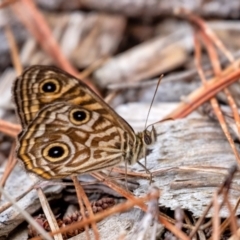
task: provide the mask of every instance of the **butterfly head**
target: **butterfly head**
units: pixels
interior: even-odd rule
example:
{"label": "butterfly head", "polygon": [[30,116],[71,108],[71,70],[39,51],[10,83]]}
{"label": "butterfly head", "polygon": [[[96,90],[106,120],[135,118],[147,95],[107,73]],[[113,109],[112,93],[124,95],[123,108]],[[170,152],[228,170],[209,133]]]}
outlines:
{"label": "butterfly head", "polygon": [[142,132],[142,139],[143,143],[145,146],[146,147],[151,145],[156,142],[156,131],[153,125],[152,124],[152,129],[150,130],[147,129],[148,127]]}
{"label": "butterfly head", "polygon": [[130,165],[135,163],[141,158],[146,156],[146,149],[150,146],[156,142],[156,131],[153,125],[152,124],[152,129],[150,130],[147,129],[148,127],[143,131],[136,134],[136,142],[135,142],[133,150],[134,154],[131,155],[132,157],[130,161],[128,161]]}

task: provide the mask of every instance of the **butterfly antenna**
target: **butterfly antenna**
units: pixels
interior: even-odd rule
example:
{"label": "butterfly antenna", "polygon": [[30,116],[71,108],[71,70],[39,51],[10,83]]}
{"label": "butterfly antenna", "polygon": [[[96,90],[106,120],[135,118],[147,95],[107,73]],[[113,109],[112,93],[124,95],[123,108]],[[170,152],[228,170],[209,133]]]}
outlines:
{"label": "butterfly antenna", "polygon": [[158,81],[154,94],[149,108],[146,120],[144,129],[146,129],[148,120],[150,113],[154,100],[156,96],[157,91],[161,81],[164,75],[162,74],[161,74],[158,80]]}
{"label": "butterfly antenna", "polygon": [[[154,100],[155,99],[158,88],[163,77],[163,74],[161,74],[158,80],[156,88],[151,102],[148,112],[145,124],[144,131],[144,133],[147,127],[147,124],[150,113]],[[138,162],[146,171],[146,173],[148,173],[150,177],[150,185],[152,182],[152,173],[148,170],[146,166],[147,163],[146,154],[147,156],[146,152],[146,148],[144,148],[144,159],[145,165],[143,165],[139,162]]]}

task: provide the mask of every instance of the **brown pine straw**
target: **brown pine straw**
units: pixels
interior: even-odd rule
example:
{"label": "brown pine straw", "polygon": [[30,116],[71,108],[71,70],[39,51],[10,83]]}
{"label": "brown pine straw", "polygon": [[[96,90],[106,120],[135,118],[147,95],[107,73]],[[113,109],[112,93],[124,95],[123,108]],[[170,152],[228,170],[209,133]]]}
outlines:
{"label": "brown pine straw", "polygon": [[213,229],[212,234],[213,240],[218,240],[220,236],[219,227],[220,222],[219,215],[220,207],[218,201],[218,194],[219,193],[215,192],[213,198],[213,207],[214,213],[212,219],[212,227]]}
{"label": "brown pine straw", "polygon": [[[224,133],[229,142],[231,147],[238,162],[240,165],[240,159],[236,147],[228,129],[226,122],[223,115],[216,98],[214,97],[210,99],[211,104],[216,115],[218,119]],[[213,68],[214,72],[218,77],[221,73],[220,63],[219,62],[214,48],[213,47],[211,42],[206,40],[208,40],[204,34],[203,36],[202,32],[197,36],[201,36],[204,43],[205,43]],[[202,81],[203,85],[207,88],[207,81],[204,74],[203,70],[201,66],[201,48],[199,40],[198,40],[196,34],[194,39],[195,41],[195,62],[200,78]],[[227,96],[233,100],[231,101],[234,101],[230,94],[228,90],[227,91],[229,95]]]}
{"label": "brown pine straw", "polygon": [[[22,66],[20,60],[18,48],[13,34],[10,26],[8,24],[5,28],[5,34],[8,41],[9,46],[11,55],[11,60],[16,71],[18,75],[20,75],[22,71]],[[19,132],[20,132],[21,128],[21,126],[17,124],[10,123],[0,119],[0,131],[4,133],[13,137],[16,137]]]}
{"label": "brown pine straw", "polygon": [[[202,37],[203,38],[209,54],[215,75],[217,76],[221,75],[221,71],[222,73],[220,62],[218,58],[217,53],[213,46],[211,45],[214,45],[219,48],[229,61],[229,62],[234,64],[234,68],[238,70],[239,64],[235,60],[233,55],[231,53],[224,45],[222,42],[216,35],[212,30],[206,23],[204,20],[188,11],[182,8],[179,12],[181,16],[184,16],[188,20],[197,26]],[[239,133],[240,133],[240,120],[239,115],[237,110],[237,106],[235,102],[228,89],[226,88],[224,91],[227,97],[229,104],[232,109],[237,128]]]}
{"label": "brown pine straw", "polygon": [[57,42],[53,36],[51,31],[43,16],[37,8],[33,0],[20,0],[11,6],[12,10],[19,19],[26,27],[35,38],[41,46],[43,50],[49,54],[55,62],[59,66],[71,74],[76,76],[79,72],[74,68],[72,66],[66,58],[62,53],[59,46]]}
{"label": "brown pine straw", "polygon": [[[52,233],[49,234],[53,237],[53,235],[61,232],[62,233],[73,230],[77,228],[80,228],[87,224],[91,224],[93,221],[97,222],[107,217],[116,213],[120,213],[126,211],[130,209],[136,205],[140,207],[142,210],[144,207],[144,211],[147,211],[147,207],[144,202],[148,201],[152,201],[150,200],[156,196],[149,194],[148,193],[145,197],[141,198],[137,198],[131,195],[131,201],[130,199],[127,201],[123,203],[96,214],[90,220],[90,218],[80,222],[74,223],[70,225],[60,229],[60,231]],[[160,216],[158,216],[158,221],[159,221],[171,231],[169,228],[171,225],[173,230],[172,232],[179,238],[185,240],[190,239],[181,231]],[[40,237],[33,237],[35,238],[31,238],[31,240],[38,240],[42,238]],[[101,179],[107,176],[104,176],[99,175],[99,177],[101,176]]]}
{"label": "brown pine straw", "polygon": [[[220,91],[222,90],[236,81],[240,78],[240,69],[234,70],[235,66],[233,65],[236,63],[232,64],[226,69],[222,72],[222,76],[220,77],[215,77],[208,81],[207,88],[203,87],[205,86],[200,87],[187,96],[187,101],[189,102],[184,102],[180,103],[176,109],[171,113],[167,115],[165,119],[172,119],[183,118],[189,114],[197,108],[202,104],[207,101],[214,96]],[[20,125],[10,123],[0,119],[0,131],[10,136],[15,137],[16,137],[19,132],[21,129]],[[161,122],[162,120],[158,121]]]}
{"label": "brown pine straw", "polygon": [[[208,81],[207,87],[203,86],[200,87],[187,96],[185,102],[181,102],[174,111],[165,117],[165,119],[174,119],[183,118],[190,114],[193,111],[217,94],[218,92],[223,90],[226,87],[232,84],[240,78],[240,69],[235,70],[233,64],[232,64],[223,72],[222,76],[212,78],[212,79]],[[233,71],[228,71],[231,69]]]}
{"label": "brown pine straw", "polygon": [[[132,194],[126,190],[121,187],[113,180],[108,179],[106,175],[102,173],[101,173],[98,172],[90,174],[93,176],[100,181],[101,181],[108,186],[114,190],[118,193],[126,198],[131,201],[135,201],[137,198]],[[159,215],[158,217],[158,221],[165,226],[165,227],[179,238],[184,239],[188,239],[188,238],[185,233],[184,233],[178,229],[165,218]],[[147,210],[147,206],[146,206],[143,201],[140,205],[140,203],[136,204],[137,205],[144,211],[146,212]]]}
{"label": "brown pine straw", "polygon": [[[206,32],[201,32],[201,35],[204,40],[211,62],[214,72],[216,76],[221,75],[222,70],[221,67],[220,61],[219,61],[217,53],[213,46],[213,42],[208,37],[205,33]],[[229,103],[230,108],[231,107],[236,124],[239,135],[240,135],[240,119],[239,115],[235,101],[230,92],[228,89],[228,88],[223,89]],[[229,54],[225,56],[228,57],[229,61],[233,63],[234,61],[234,59],[230,52]],[[233,66],[237,69],[237,65]],[[220,45],[224,46],[223,44]],[[230,54],[230,58],[229,56]]]}
{"label": "brown pine straw", "polygon": [[2,1],[0,4],[0,9],[3,8],[7,7],[12,4],[20,0],[4,0],[6,1]]}
{"label": "brown pine straw", "polygon": [[[239,71],[238,68],[240,60],[234,61],[234,57],[227,49],[221,41],[211,29],[207,25],[204,20],[185,9],[180,8],[175,11],[176,15],[184,18],[198,27],[199,31],[213,44],[218,47],[227,58],[232,64],[222,72],[221,70],[215,79],[222,81],[221,78],[227,77],[229,79],[225,81],[231,81],[231,83],[226,85],[222,88],[213,90],[214,91],[216,90],[215,94],[211,94],[211,97],[204,96],[205,94],[209,94],[207,89],[204,90],[200,88],[191,93],[187,98],[189,103],[182,103],[177,107],[175,111],[174,111],[165,118],[170,118],[174,119],[178,118],[182,118],[186,116],[198,107],[203,103],[208,100],[212,97],[217,94],[217,92],[222,90],[229,85],[235,81],[237,81],[239,76],[236,71]],[[231,107],[233,111],[237,127],[240,129],[240,121],[239,116],[237,110],[234,106],[233,98],[229,97],[228,89],[225,93],[226,94]],[[212,79],[207,83],[209,88],[209,83],[211,84],[214,79]],[[202,102],[198,99],[202,97]],[[217,60],[217,64],[219,64],[219,60]],[[197,94],[202,95],[201,97]],[[212,87],[214,88],[214,83]]]}
{"label": "brown pine straw", "polygon": [[[17,202],[21,199],[27,194],[35,188],[35,186],[33,185],[31,186],[25,191],[14,199],[15,202]],[[10,202],[8,202],[0,206],[0,213],[1,213],[7,209],[12,206],[12,203]]]}
{"label": "brown pine straw", "polygon": [[240,198],[239,198],[236,204],[232,213],[228,218],[224,220],[220,227],[220,234],[222,234],[226,229],[230,223],[231,222],[230,220],[232,219],[230,219],[232,215],[235,216],[235,214],[239,206],[240,202]]}
{"label": "brown pine straw", "polygon": [[[94,215],[92,211],[92,209],[88,199],[84,191],[84,190],[78,180],[77,176],[73,176],[71,177],[75,187],[79,204],[81,214],[83,218],[83,221],[87,219],[85,212],[85,209],[83,203],[83,201],[86,207],[90,218],[92,218]],[[96,224],[97,223],[93,221],[91,224],[95,237],[95,239],[99,240],[99,233]],[[90,239],[89,228],[89,227],[90,226],[86,225],[84,226],[87,239]]]}
{"label": "brown pine straw", "polygon": [[[22,70],[22,66],[20,61],[18,49],[15,39],[10,26],[6,24],[5,29],[5,34],[8,41],[9,47],[11,50],[11,59],[14,67],[17,73],[17,74],[21,74]],[[15,150],[16,144],[15,139],[14,141],[11,148],[10,155],[8,159],[7,164],[5,168],[5,170],[1,178],[0,182],[0,186],[3,187],[4,187],[6,182],[8,178],[15,166],[17,162],[17,160],[15,157]],[[3,128],[7,130],[9,130],[9,128],[4,128],[4,125],[1,124],[1,119],[0,121],[0,129]]]}
{"label": "brown pine straw", "polygon": [[96,60],[85,69],[79,73],[77,77],[81,79],[86,79],[88,77],[95,71],[103,65],[109,60],[109,56],[104,56],[106,57],[101,57],[101,58]]}
{"label": "brown pine straw", "polygon": [[[233,165],[229,170],[229,174],[228,174],[223,182],[217,191],[217,195],[224,194],[228,194],[228,192],[230,188],[231,183],[235,173],[238,171],[238,167],[237,165]],[[204,211],[201,217],[200,217],[195,225],[194,230],[193,228],[189,236],[191,240],[191,237],[192,239],[200,227],[206,216],[209,211],[213,205],[214,201],[214,196],[213,198],[209,204]],[[223,206],[224,200],[223,201],[219,208],[220,208]],[[214,214],[217,216],[218,218],[218,214]]]}
{"label": "brown pine straw", "polygon": [[[74,178],[77,180],[77,184],[75,184],[79,187],[78,188],[76,191],[78,190],[79,192],[78,197],[82,196],[81,197],[86,207],[88,214],[90,218],[94,216],[94,214],[90,203],[86,194],[77,177]],[[92,225],[92,229],[95,237],[95,240],[99,240],[100,238],[98,230],[96,223],[97,222],[92,222],[91,227]],[[83,210],[85,213],[84,209],[85,209],[83,206]]]}
{"label": "brown pine straw", "polygon": [[113,172],[122,174],[127,176],[134,177],[138,177],[142,178],[149,179],[149,174],[147,173],[137,172],[131,171],[127,169],[127,172],[126,170],[119,167],[113,167],[112,170]]}
{"label": "brown pine straw", "polygon": [[[85,213],[83,202],[81,196],[81,194],[79,190],[79,186],[78,181],[76,177],[72,177],[73,183],[74,183],[77,195],[77,197],[79,205],[81,216],[82,214],[83,221],[87,219]],[[84,226],[86,237],[87,240],[90,240],[89,227],[90,226],[86,225]]]}
{"label": "brown pine straw", "polygon": [[[1,177],[0,181],[0,185],[3,189],[5,185],[8,178],[11,173],[17,162],[17,159],[15,157],[15,149],[16,145],[15,141],[14,141],[11,147],[10,153],[8,158],[6,166],[2,176]],[[0,197],[1,199],[1,194]]]}
{"label": "brown pine straw", "polygon": [[7,121],[0,119],[0,132],[1,132],[11,137],[14,137],[15,138],[21,130],[21,126],[18,124],[11,123]]}
{"label": "brown pine straw", "polygon": [[[53,38],[52,32],[43,16],[36,6],[33,0],[20,0],[10,5],[14,13],[25,26],[34,37],[40,45],[45,52],[52,58],[56,65],[63,69],[74,76],[78,77],[79,73],[71,64],[62,52],[59,45],[54,37]],[[99,94],[98,90],[95,87],[91,82],[84,79],[80,79],[84,82],[97,93]]]}
{"label": "brown pine straw", "polygon": [[[129,200],[121,204],[119,204],[111,208],[105,210],[99,213],[95,214],[93,218],[89,218],[80,222],[76,222],[70,225],[66,226],[62,228],[57,232],[48,233],[52,236],[59,233],[65,233],[72,230],[79,228],[81,228],[92,223],[93,221],[98,222],[103,219],[114,214],[123,212],[128,210],[135,206],[135,205],[142,204],[149,199],[148,196],[143,197],[145,198],[136,198],[133,200]],[[42,238],[38,236],[30,239],[28,240],[41,240]]]}
{"label": "brown pine straw", "polygon": [[[223,193],[224,198],[224,202],[225,202],[229,211],[230,216],[229,217],[231,224],[230,226],[231,228],[232,235],[235,235],[237,232],[238,227],[237,220],[237,219],[234,213],[236,212],[234,211],[230,202],[228,198],[228,193],[225,188],[224,190]],[[220,229],[219,227],[219,231],[220,233]]]}
{"label": "brown pine straw", "polygon": [[12,63],[17,73],[17,75],[19,75],[21,74],[23,70],[22,65],[20,60],[18,48],[13,34],[11,29],[10,25],[6,25],[5,28],[5,34],[9,45],[11,57]]}
{"label": "brown pine straw", "polygon": [[213,233],[211,239],[215,240],[220,239],[220,233],[221,235],[219,224],[220,226],[219,210],[223,207],[224,203],[225,203],[229,211],[230,216],[229,219],[231,223],[230,227],[231,227],[232,236],[233,234],[234,236],[237,232],[237,220],[235,216],[234,217],[234,212],[230,203],[228,199],[228,194],[232,180],[233,176],[233,171],[236,171],[237,167],[237,166],[231,168],[229,172],[229,176],[230,175],[232,174],[232,178],[227,178],[225,182],[224,183],[224,187],[222,190],[223,200],[219,205],[218,200],[218,195],[219,194],[215,193],[213,199],[214,214],[212,219],[213,223]]}
{"label": "brown pine straw", "polygon": [[230,51],[226,48],[222,42],[212,30],[206,23],[203,19],[189,11],[189,10],[181,8],[177,9],[176,8],[175,13],[176,15],[186,19],[188,21],[197,26],[211,41],[213,43],[217,46],[227,58],[230,62],[234,62],[234,58]]}
{"label": "brown pine straw", "polygon": [[[224,118],[220,108],[217,102],[217,100],[215,97],[215,102],[217,105],[217,109],[216,114],[218,118],[222,128],[228,140],[239,163],[240,163],[239,154],[237,150],[233,140],[231,136]],[[220,75],[221,73],[221,69],[220,64],[218,59],[217,54],[215,50],[210,42],[208,42],[208,39],[203,34],[203,38],[206,42],[207,51],[208,51],[212,65],[213,65],[213,69],[216,75]],[[230,106],[233,112],[234,118],[237,126],[240,126],[239,116],[236,103],[229,90],[228,89],[228,88],[223,89],[223,90],[226,96]],[[239,134],[240,132],[240,131],[239,127],[237,127],[238,131]]]}
{"label": "brown pine straw", "polygon": [[[59,227],[56,219],[53,213],[46,197],[41,187],[40,187],[36,189],[37,191],[38,197],[42,207],[42,209],[47,220],[49,224],[50,229],[53,231],[58,231],[59,229]],[[60,234],[58,234],[54,236],[54,239],[57,240],[63,240],[63,236]]]}

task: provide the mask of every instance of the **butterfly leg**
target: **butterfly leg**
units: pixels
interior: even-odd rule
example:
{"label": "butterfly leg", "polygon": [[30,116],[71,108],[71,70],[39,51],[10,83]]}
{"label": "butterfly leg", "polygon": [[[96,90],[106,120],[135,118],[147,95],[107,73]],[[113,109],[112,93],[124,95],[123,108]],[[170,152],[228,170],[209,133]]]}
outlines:
{"label": "butterfly leg", "polygon": [[113,168],[111,168],[107,176],[107,178],[110,178],[110,176],[112,172]]}
{"label": "butterfly leg", "polygon": [[147,167],[140,162],[138,160],[137,162],[141,167],[145,169],[146,173],[150,174],[149,175],[149,184],[151,185],[153,177],[152,173],[147,169],[149,168],[145,168]]}
{"label": "butterfly leg", "polygon": [[129,191],[128,186],[127,173],[127,162],[125,162],[125,187],[127,191]]}

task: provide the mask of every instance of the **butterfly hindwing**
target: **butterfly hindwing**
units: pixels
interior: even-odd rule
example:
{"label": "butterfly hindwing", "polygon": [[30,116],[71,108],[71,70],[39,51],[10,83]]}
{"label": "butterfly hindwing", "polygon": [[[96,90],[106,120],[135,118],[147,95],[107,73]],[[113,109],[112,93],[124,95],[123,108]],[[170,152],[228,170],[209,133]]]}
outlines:
{"label": "butterfly hindwing", "polygon": [[28,170],[37,174],[47,179],[68,176],[74,173],[78,174],[108,167],[115,165],[122,160],[124,149],[124,144],[119,144],[124,142],[124,131],[114,125],[107,119],[96,112],[72,104],[57,103],[48,105],[39,111],[27,129],[23,131],[19,140],[19,145],[17,149],[17,157],[24,162],[25,166]]}

